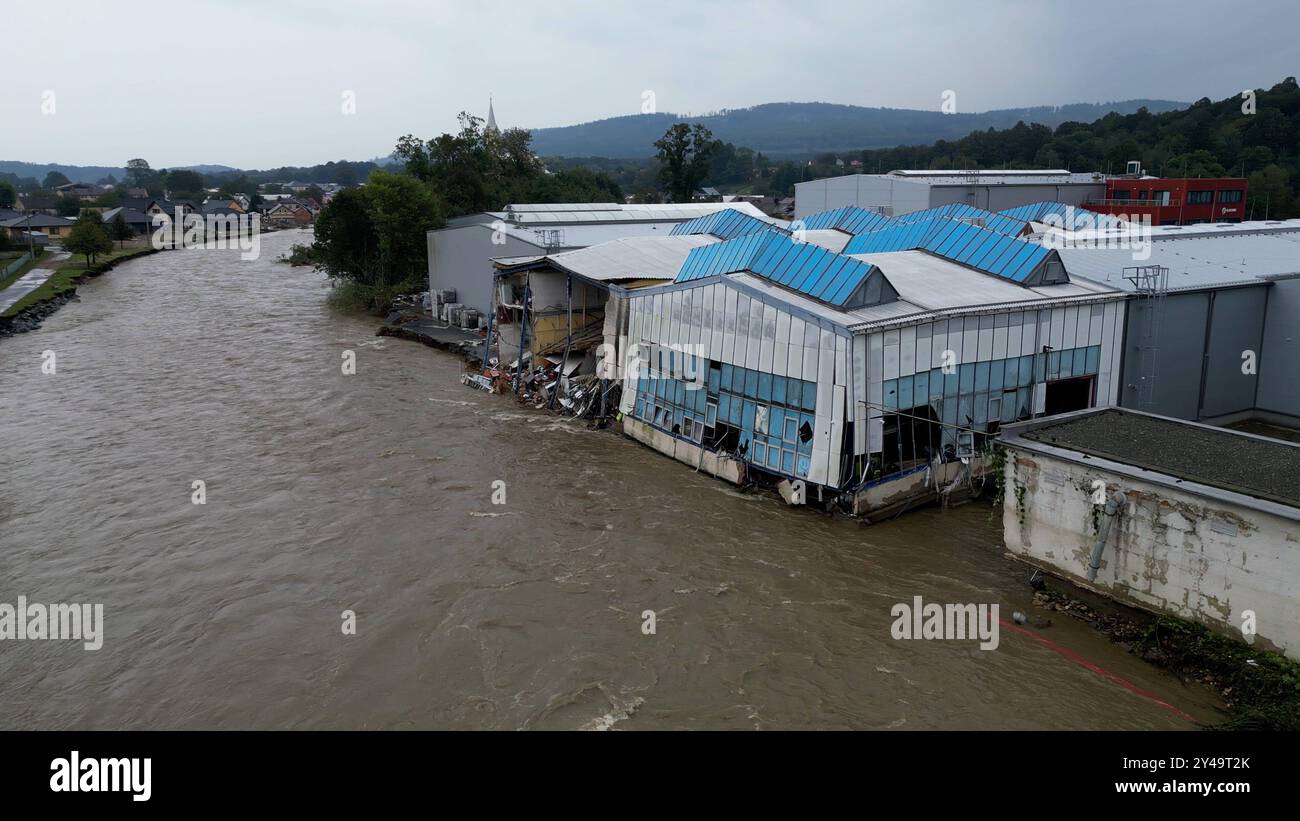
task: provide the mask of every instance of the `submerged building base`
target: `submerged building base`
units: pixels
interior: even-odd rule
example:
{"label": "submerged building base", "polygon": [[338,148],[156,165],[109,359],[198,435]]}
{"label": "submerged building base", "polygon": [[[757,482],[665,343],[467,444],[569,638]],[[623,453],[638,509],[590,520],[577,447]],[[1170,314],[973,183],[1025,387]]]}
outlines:
{"label": "submerged building base", "polygon": [[625,416],[623,420],[623,432],[632,438],[701,472],[740,486],[747,482],[746,464],[742,461],[709,451],[702,447],[670,435],[632,417]]}

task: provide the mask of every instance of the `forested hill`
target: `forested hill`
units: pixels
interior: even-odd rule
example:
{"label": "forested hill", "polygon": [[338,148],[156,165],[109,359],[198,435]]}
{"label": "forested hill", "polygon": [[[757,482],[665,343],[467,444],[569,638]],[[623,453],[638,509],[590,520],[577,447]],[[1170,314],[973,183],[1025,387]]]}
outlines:
{"label": "forested hill", "polygon": [[875,108],[825,103],[773,103],[693,117],[667,113],[623,116],[570,126],[533,129],[533,147],[541,156],[630,158],[642,158],[654,155],[653,143],[676,121],[702,122],[717,138],[770,155],[798,155],[954,140],[978,130],[1009,127],[1020,121],[1054,127],[1067,121],[1092,122],[1111,112],[1130,114],[1144,107],[1155,113],[1184,107],[1188,104],[1165,100],[1130,100],[1118,102],[996,110],[979,113],[943,113],[939,111]]}
{"label": "forested hill", "polygon": [[958,140],[853,153],[865,168],[1067,168],[1080,171],[1121,172],[1128,160],[1140,159],[1147,174],[1170,177],[1249,176],[1249,211],[1255,218],[1300,216],[1300,87],[1292,76],[1269,89],[1255,91],[1252,101],[1237,95],[1215,102],[1206,97],[1180,110],[1157,113],[1142,111],[1127,115],[1111,114],[1090,123],[1070,122],[1054,130],[1035,125],[977,132]]}

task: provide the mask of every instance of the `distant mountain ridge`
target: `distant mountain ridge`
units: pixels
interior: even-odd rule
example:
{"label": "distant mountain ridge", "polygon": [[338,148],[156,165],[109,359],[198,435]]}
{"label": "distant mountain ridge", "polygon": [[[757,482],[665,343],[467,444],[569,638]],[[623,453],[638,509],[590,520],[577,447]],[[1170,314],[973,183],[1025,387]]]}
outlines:
{"label": "distant mountain ridge", "polygon": [[534,151],[543,156],[639,159],[655,155],[653,144],[672,124],[679,122],[701,122],[719,139],[776,157],[919,144],[958,139],[978,130],[1012,127],[1019,121],[1038,123],[1054,128],[1067,120],[1090,123],[1110,113],[1131,114],[1145,106],[1152,114],[1188,107],[1189,103],[1166,100],[1137,99],[1105,103],[1088,103],[948,114],[936,111],[863,107],[828,103],[774,103],[689,117],[670,113],[628,115],[561,127],[532,129]]}
{"label": "distant mountain ridge", "polygon": [[[67,165],[54,163],[34,163],[15,161],[0,160],[0,176],[10,174],[20,178],[30,177],[41,181],[51,172],[63,173],[73,183],[93,183],[110,175],[121,181],[126,177],[126,168],[120,167]],[[193,166],[179,166],[167,170],[193,170],[204,174],[223,173],[238,170],[231,167],[222,165],[195,165]]]}

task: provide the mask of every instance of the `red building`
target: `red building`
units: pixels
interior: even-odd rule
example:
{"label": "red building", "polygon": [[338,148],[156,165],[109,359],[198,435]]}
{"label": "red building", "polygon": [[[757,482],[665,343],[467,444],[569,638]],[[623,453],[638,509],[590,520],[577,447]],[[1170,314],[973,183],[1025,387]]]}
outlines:
{"label": "red building", "polygon": [[1239,222],[1245,219],[1247,180],[1243,178],[1181,179],[1159,178],[1115,177],[1107,179],[1105,199],[1086,201],[1084,207],[1095,212],[1139,218],[1149,214],[1153,225],[1193,224],[1211,222]]}

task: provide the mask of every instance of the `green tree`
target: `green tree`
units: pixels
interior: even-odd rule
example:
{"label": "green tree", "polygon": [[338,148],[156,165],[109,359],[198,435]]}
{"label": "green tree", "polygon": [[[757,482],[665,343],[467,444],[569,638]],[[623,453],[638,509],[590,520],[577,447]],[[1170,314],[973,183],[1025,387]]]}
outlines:
{"label": "green tree", "polygon": [[42,187],[48,189],[55,189],[63,185],[69,184],[70,181],[68,177],[62,173],[57,171],[51,171],[45,177],[42,183]]}
{"label": "green tree", "polygon": [[12,208],[16,202],[17,194],[14,184],[8,181],[0,181],[0,208]]}
{"label": "green tree", "polygon": [[692,195],[707,175],[712,157],[720,148],[721,142],[713,138],[711,131],[701,124],[676,123],[669,128],[661,138],[654,143],[660,165],[659,180],[668,193],[672,202],[689,202]]}
{"label": "green tree", "polygon": [[95,212],[87,212],[73,226],[63,244],[65,249],[73,254],[84,254],[86,259],[86,267],[93,265],[96,255],[112,250],[111,240],[102,227],[99,215]]}
{"label": "green tree", "polygon": [[316,222],[313,256],[335,285],[351,294],[355,303],[372,310],[383,310],[395,295],[421,290],[426,283],[427,259],[426,232],[444,225],[438,202],[429,186],[412,176],[376,170],[370,176],[365,186],[340,192],[322,211]]}
{"label": "green tree", "polygon": [[133,237],[133,232],[120,210],[115,216],[109,226],[108,233],[111,239],[119,241],[121,247],[123,247],[125,241]]}
{"label": "green tree", "polygon": [[166,173],[164,179],[164,185],[174,198],[181,199],[199,199],[204,192],[205,182],[202,173],[190,170],[173,170]]}
{"label": "green tree", "polygon": [[1281,218],[1294,212],[1292,190],[1289,171],[1278,165],[1272,164],[1248,175],[1248,188],[1251,201],[1247,216],[1252,219]]}
{"label": "green tree", "polygon": [[60,195],[57,199],[55,206],[57,215],[67,217],[71,217],[76,215],[81,211],[83,204],[79,198],[72,196]]}

